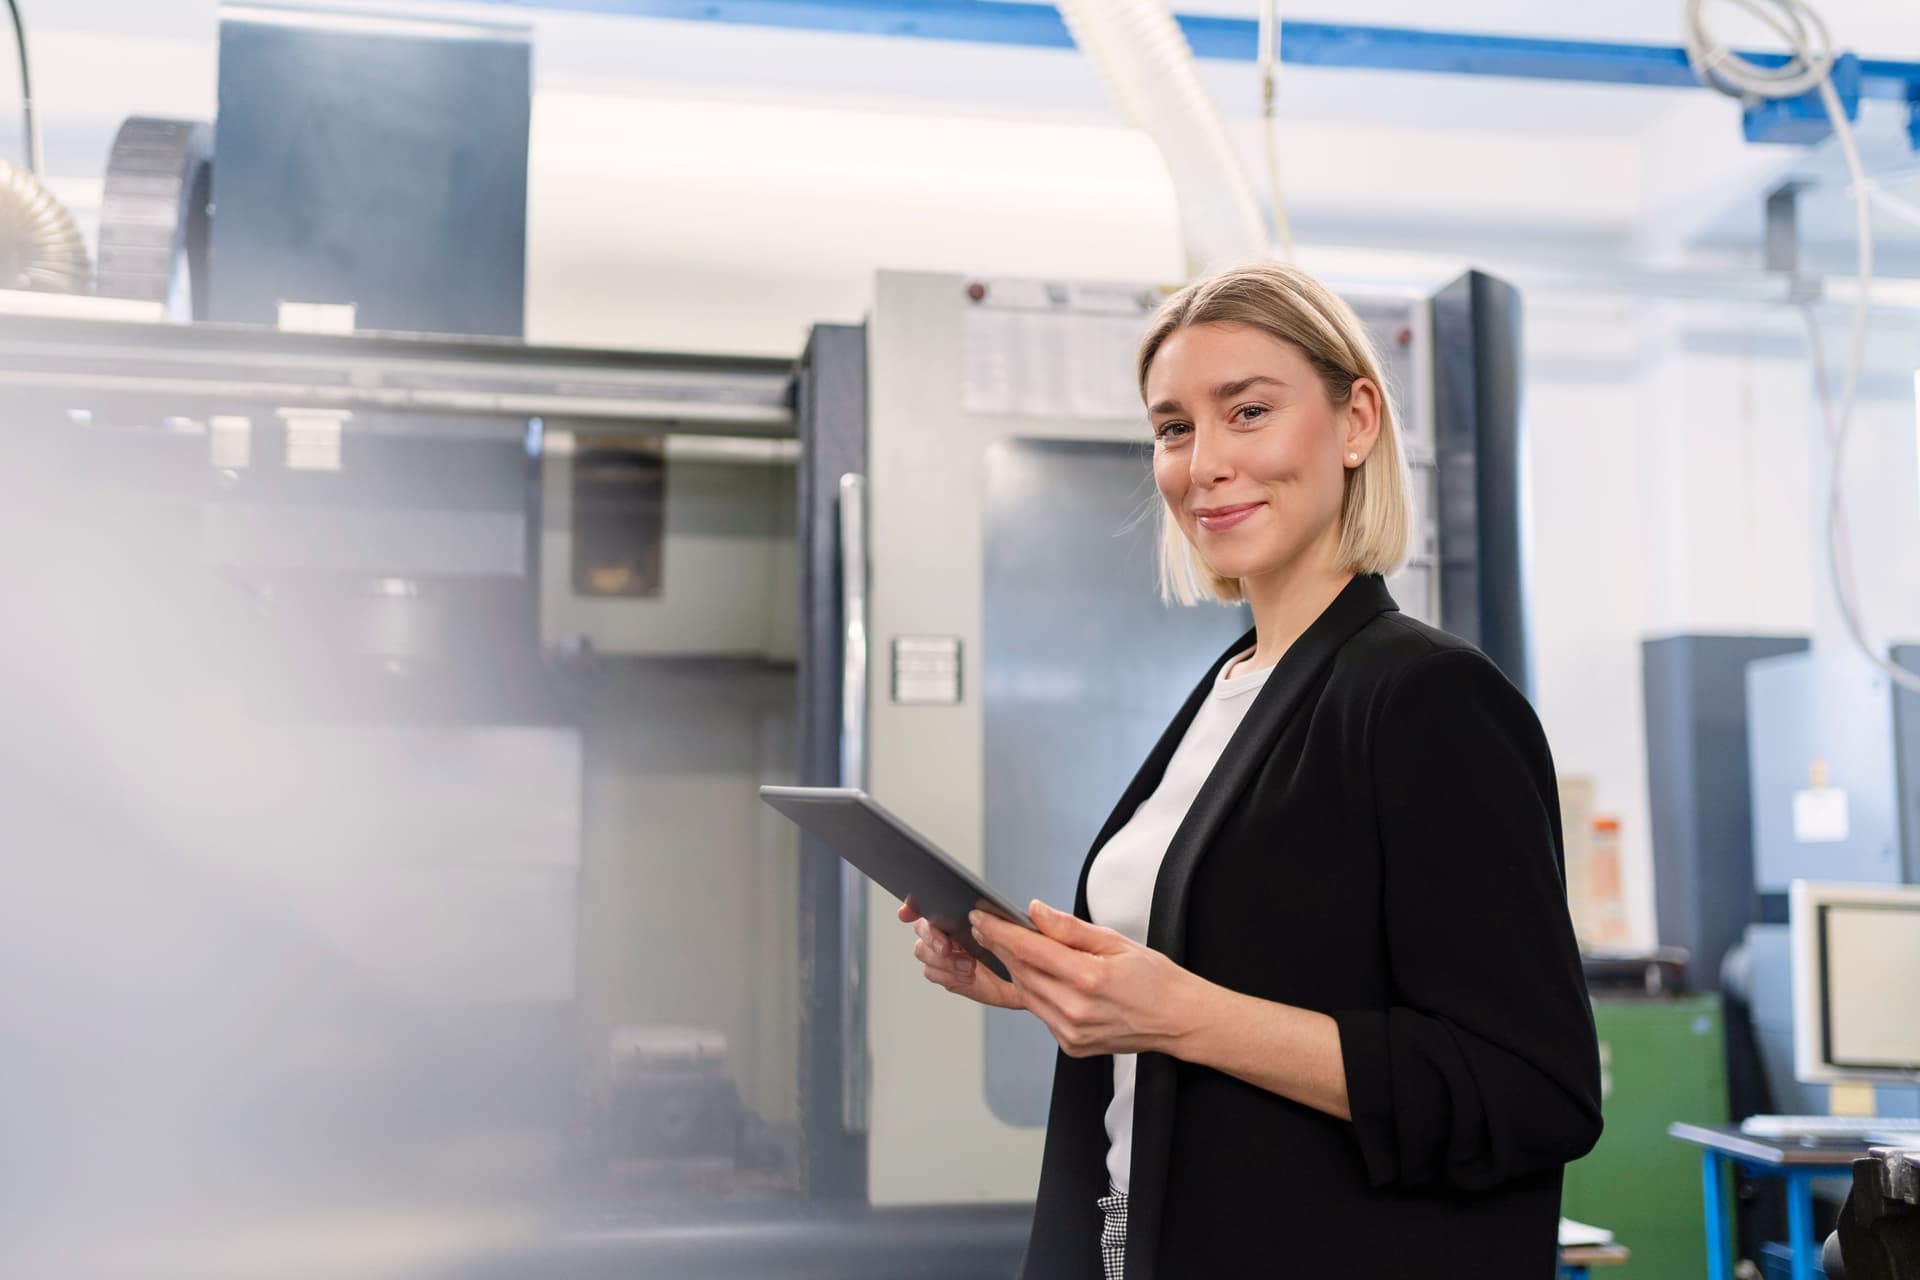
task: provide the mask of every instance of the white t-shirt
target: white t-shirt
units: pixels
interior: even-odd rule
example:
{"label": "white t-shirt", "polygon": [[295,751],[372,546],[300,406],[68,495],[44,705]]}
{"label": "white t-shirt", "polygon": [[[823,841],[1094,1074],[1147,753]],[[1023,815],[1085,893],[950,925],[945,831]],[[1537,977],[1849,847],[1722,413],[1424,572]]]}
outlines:
{"label": "white t-shirt", "polygon": [[[1091,921],[1145,944],[1156,877],[1169,845],[1194,800],[1273,667],[1241,671],[1238,665],[1252,653],[1248,650],[1224,666],[1172,756],[1159,785],[1097,854],[1088,876],[1087,897]],[[1111,1184],[1124,1194],[1129,1188],[1136,1054],[1115,1054],[1113,1059],[1114,1091],[1104,1120],[1109,1141],[1107,1164]]]}

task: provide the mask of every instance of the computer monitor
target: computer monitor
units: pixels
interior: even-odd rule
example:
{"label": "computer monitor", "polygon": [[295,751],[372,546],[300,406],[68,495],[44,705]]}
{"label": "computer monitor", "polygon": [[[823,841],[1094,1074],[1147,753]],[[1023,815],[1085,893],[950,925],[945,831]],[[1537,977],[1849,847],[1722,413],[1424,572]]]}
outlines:
{"label": "computer monitor", "polygon": [[1810,1084],[1856,1081],[1920,1082],[1920,991],[1920,887],[1794,881],[1790,889],[1790,924],[1796,1078]]}

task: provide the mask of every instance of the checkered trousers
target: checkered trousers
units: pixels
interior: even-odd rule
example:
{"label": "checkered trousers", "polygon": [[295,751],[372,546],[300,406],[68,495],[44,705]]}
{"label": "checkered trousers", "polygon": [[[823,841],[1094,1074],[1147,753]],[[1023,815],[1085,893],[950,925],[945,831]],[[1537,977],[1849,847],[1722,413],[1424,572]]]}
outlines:
{"label": "checkered trousers", "polygon": [[1124,1280],[1128,1211],[1128,1197],[1110,1184],[1108,1194],[1098,1199],[1097,1204],[1103,1216],[1101,1235],[1101,1250],[1104,1280]]}

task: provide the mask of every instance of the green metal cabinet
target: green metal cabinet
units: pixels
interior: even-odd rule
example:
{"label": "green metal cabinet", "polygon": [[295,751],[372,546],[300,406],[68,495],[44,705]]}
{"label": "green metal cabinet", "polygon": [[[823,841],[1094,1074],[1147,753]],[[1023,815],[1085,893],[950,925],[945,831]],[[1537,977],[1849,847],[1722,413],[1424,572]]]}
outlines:
{"label": "green metal cabinet", "polygon": [[1706,1263],[1699,1163],[1696,1150],[1667,1136],[1667,1127],[1676,1121],[1723,1125],[1727,1116],[1721,997],[1711,994],[1670,999],[1601,997],[1593,1002],[1601,1055],[1605,1131],[1593,1153],[1567,1168],[1563,1215],[1609,1229],[1633,1254],[1629,1264],[1605,1272],[1610,1280],[1692,1280],[1705,1275]]}

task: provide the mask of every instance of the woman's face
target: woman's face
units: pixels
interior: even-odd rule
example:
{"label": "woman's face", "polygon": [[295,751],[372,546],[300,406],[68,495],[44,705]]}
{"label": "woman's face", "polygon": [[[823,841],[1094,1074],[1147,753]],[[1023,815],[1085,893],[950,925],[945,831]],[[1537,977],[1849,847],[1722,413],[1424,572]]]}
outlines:
{"label": "woman's face", "polygon": [[1180,527],[1215,574],[1232,579],[1254,578],[1295,567],[1315,548],[1329,555],[1337,548],[1346,471],[1369,454],[1378,430],[1379,391],[1369,380],[1356,380],[1347,404],[1334,406],[1317,371],[1298,348],[1253,327],[1206,323],[1176,330],[1157,351],[1146,378],[1146,399],[1155,439],[1154,472],[1158,489]]}

